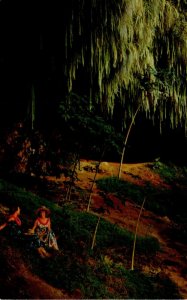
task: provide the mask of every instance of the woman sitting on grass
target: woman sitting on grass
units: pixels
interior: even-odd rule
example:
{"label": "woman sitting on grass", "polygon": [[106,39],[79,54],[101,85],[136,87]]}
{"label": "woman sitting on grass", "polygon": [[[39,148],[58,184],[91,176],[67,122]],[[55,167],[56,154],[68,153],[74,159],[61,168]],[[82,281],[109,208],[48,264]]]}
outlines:
{"label": "woman sitting on grass", "polygon": [[38,238],[38,242],[37,249],[40,254],[42,257],[49,256],[51,255],[45,250],[53,249],[55,250],[59,250],[56,238],[54,233],[51,228],[51,220],[49,216],[50,214],[50,210],[44,206],[41,207],[36,210],[37,219],[35,221],[33,228],[29,230],[30,233],[35,234],[36,234]]}

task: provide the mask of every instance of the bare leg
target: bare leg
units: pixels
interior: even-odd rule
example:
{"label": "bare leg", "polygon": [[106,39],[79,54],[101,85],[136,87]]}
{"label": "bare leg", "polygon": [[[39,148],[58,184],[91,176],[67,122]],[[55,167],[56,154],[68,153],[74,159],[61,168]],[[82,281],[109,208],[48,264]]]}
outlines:
{"label": "bare leg", "polygon": [[42,258],[51,257],[51,254],[46,251],[43,247],[39,247],[37,250],[40,255]]}

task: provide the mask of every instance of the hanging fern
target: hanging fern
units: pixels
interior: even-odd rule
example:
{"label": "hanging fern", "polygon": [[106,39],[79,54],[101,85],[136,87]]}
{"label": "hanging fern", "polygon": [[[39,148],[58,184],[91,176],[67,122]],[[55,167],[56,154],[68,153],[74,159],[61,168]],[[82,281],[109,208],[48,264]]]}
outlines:
{"label": "hanging fern", "polygon": [[[65,34],[66,61],[65,70],[69,92],[73,91],[75,81],[79,79],[79,70],[83,70],[87,79],[84,93],[90,96],[91,102],[98,102],[112,115],[116,98],[120,97],[125,111],[124,118],[128,118],[137,106],[137,102],[141,102],[141,109],[145,111],[148,118],[154,119],[159,109],[160,125],[164,119],[169,116],[172,128],[179,123],[186,124],[187,104],[186,96],[187,72],[187,15],[183,1],[151,0],[91,0],[87,1],[81,0],[71,0],[71,8],[67,11],[66,36]],[[165,104],[171,101],[171,105]],[[169,113],[165,112],[169,109]]]}

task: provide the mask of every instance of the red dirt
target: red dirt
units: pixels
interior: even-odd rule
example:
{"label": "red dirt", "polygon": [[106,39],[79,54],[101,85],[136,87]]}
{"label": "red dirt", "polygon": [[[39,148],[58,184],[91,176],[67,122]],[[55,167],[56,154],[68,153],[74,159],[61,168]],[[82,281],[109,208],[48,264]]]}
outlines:
{"label": "red dirt", "polygon": [[[145,209],[143,209],[138,229],[138,235],[146,236],[147,235],[156,237],[159,241],[161,243],[162,251],[157,254],[155,258],[157,267],[151,263],[142,265],[142,271],[150,274],[165,273],[173,282],[177,284],[180,293],[183,298],[187,300],[187,245],[178,243],[170,238],[167,233],[172,231],[173,222],[166,216],[165,217],[161,217]],[[90,211],[94,213],[95,209],[99,209],[102,206],[106,208],[106,212],[103,214],[103,218],[127,229],[132,232],[135,232],[136,222],[141,208],[130,200],[131,199],[126,200],[125,207],[122,203],[115,195],[111,194],[108,196],[113,203],[113,207],[107,207],[95,183],[91,200]],[[149,163],[139,163],[137,164],[124,164],[122,171],[122,179],[132,182],[139,185],[143,185],[148,181],[154,186],[166,188],[166,189],[171,187],[163,181],[158,174],[156,174],[148,167]],[[28,281],[28,290],[35,287],[35,290],[31,292],[34,298],[39,298],[41,297],[40,293],[41,289],[46,291],[47,298],[63,298],[67,299],[71,297],[63,294],[63,292],[50,286],[28,271],[25,265],[21,265],[19,268],[19,274]],[[84,189],[90,189],[92,184],[95,173],[84,169],[85,166],[89,166],[94,167],[94,162],[82,160],[80,164],[80,170],[77,170],[79,180],[75,184]],[[119,163],[106,162],[101,164],[101,172],[97,174],[97,179],[100,178],[110,176],[116,176],[118,173]],[[64,178],[62,175],[59,179],[50,176],[45,179],[58,183],[60,188],[63,184]],[[81,203],[81,207],[78,209],[86,210],[88,204],[86,198]],[[4,211],[4,207],[0,207],[0,211]],[[135,255],[135,269],[136,267],[136,253]],[[77,298],[76,294],[74,298]]]}
{"label": "red dirt", "polygon": [[[161,243],[162,251],[158,253],[156,258],[158,262],[159,267],[155,269],[150,265],[141,266],[144,272],[155,273],[164,272],[173,281],[177,284],[180,293],[182,297],[187,298],[187,277],[186,273],[187,267],[187,245],[176,243],[176,241],[170,239],[167,235],[168,230],[172,231],[173,222],[166,216],[164,217],[160,217],[153,213],[145,209],[144,209],[141,216],[138,231],[138,235],[150,235],[156,237],[159,241]],[[104,213],[103,217],[111,222],[115,223],[133,232],[135,231],[136,224],[140,208],[139,206],[129,200],[126,201],[125,206],[122,203],[116,196],[110,194],[108,198],[113,202],[114,208],[108,207],[106,212]],[[139,185],[143,185],[148,181],[155,186],[168,189],[171,187],[163,181],[158,174],[155,173],[148,167],[149,163],[139,163],[137,164],[124,164],[122,169],[121,178]],[[78,184],[80,187],[90,189],[94,175],[83,168],[86,166],[94,166],[90,161],[81,160],[81,171],[78,171],[78,176],[79,180]],[[118,173],[119,163],[106,163],[101,164],[101,171],[103,172],[97,174],[97,179],[102,177],[111,176],[116,176]],[[106,205],[95,184],[94,185],[90,209],[91,211],[102,206],[106,207]],[[86,205],[80,209],[86,209]]]}

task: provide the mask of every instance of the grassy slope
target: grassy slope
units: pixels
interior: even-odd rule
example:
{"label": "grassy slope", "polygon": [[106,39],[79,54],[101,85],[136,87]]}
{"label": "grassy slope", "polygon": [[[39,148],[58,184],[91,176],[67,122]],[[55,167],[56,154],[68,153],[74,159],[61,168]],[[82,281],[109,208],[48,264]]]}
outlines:
{"label": "grassy slope", "polygon": [[[103,220],[100,223],[95,247],[92,252],[90,249],[93,234],[97,221],[97,216],[89,213],[79,212],[71,207],[66,206],[60,207],[48,200],[44,199],[4,181],[0,179],[0,203],[4,206],[8,207],[15,202],[20,205],[22,210],[23,224],[25,230],[30,227],[34,219],[34,210],[41,205],[46,205],[52,210],[52,220],[53,228],[58,237],[59,245],[63,252],[46,261],[41,260],[35,253],[25,246],[12,244],[4,238],[2,232],[0,237],[3,243],[2,260],[4,267],[6,276],[0,278],[0,282],[6,287],[6,296],[11,298],[11,289],[8,287],[18,286],[15,297],[34,298],[31,290],[29,296],[24,289],[24,283],[16,277],[16,273],[11,277],[11,263],[8,263],[8,255],[11,247],[11,252],[13,256],[18,252],[18,260],[22,261],[31,274],[36,274],[42,280],[53,287],[59,289],[64,289],[70,297],[76,293],[84,298],[167,298],[180,298],[177,289],[171,281],[164,275],[143,274],[138,268],[134,271],[129,271],[133,239],[133,235],[117,226]],[[139,238],[137,242],[137,250],[138,260],[143,263],[147,261],[154,260],[154,256],[159,247],[157,240],[149,237],[145,239]],[[3,215],[1,214],[1,221],[3,221]],[[8,278],[11,278],[11,285]]]}

